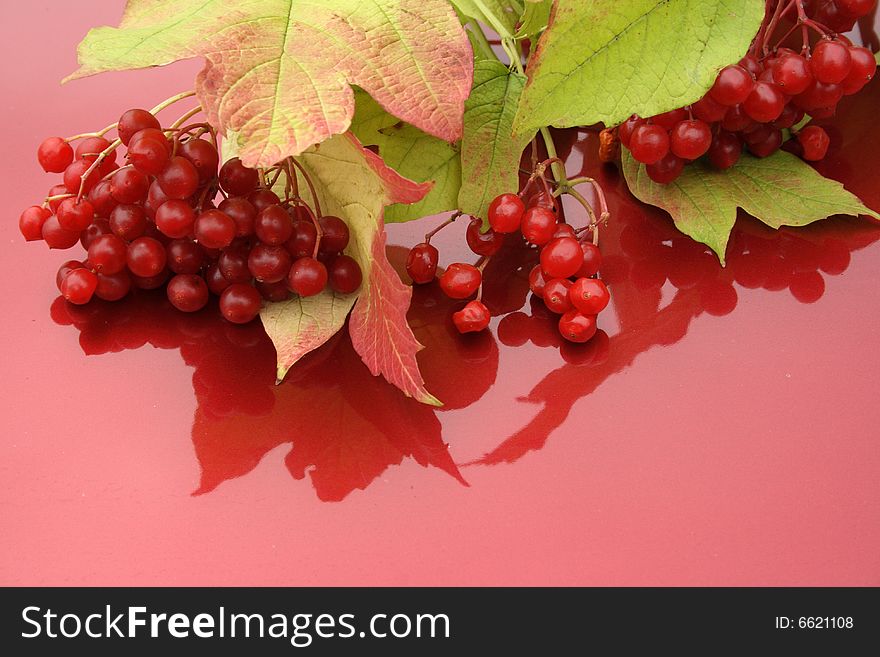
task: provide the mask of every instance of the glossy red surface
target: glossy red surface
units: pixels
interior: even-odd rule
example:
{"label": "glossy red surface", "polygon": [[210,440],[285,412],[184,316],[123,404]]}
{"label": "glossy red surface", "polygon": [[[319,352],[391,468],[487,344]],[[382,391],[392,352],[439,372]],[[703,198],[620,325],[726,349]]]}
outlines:
{"label": "glossy red surface", "polygon": [[[117,21],[121,2],[3,4],[2,72],[4,144],[0,274],[3,448],[0,464],[0,584],[607,584],[880,585],[880,405],[876,404],[880,294],[880,229],[866,220],[838,219],[778,234],[745,217],[737,226],[726,269],[671,227],[668,217],[631,199],[614,168],[595,168],[595,139],[583,133],[564,140],[569,171],[596,174],[609,189],[613,218],[602,238],[613,305],[600,319],[601,334],[586,347],[563,345],[541,306],[529,300],[526,274],[535,255],[517,248],[506,249],[487,271],[486,303],[496,315],[491,332],[461,338],[450,329],[453,305],[432,286],[417,289],[410,318],[426,350],[419,356],[430,389],[448,404],[439,412],[407,400],[360,365],[344,333],[296,367],[284,385],[273,385],[273,349],[258,325],[237,328],[221,321],[213,308],[191,317],[172,312],[161,294],[74,309],[56,297],[54,269],[71,255],[22,242],[14,219],[53,183],[35,164],[35,147],[44,136],[103,127],[129,106],[147,106],[186,87],[199,64],[99,77],[60,87],[55,82],[74,68],[74,46],[89,24]],[[828,161],[820,166],[880,210],[876,117],[878,81],[841,111]],[[436,238],[445,262],[466,257],[463,222]],[[391,244],[413,244],[428,222],[390,228]],[[391,246],[394,261],[403,262],[404,248]]]}

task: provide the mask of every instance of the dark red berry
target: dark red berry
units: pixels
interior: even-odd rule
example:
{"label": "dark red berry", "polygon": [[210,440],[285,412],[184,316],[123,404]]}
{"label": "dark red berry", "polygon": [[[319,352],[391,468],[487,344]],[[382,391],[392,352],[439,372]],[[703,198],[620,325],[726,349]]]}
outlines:
{"label": "dark red berry", "polygon": [[434,246],[428,243],[420,243],[413,247],[409,252],[406,263],[406,268],[407,272],[412,279],[414,283],[423,284],[431,282],[435,277],[439,259],[439,252]]}
{"label": "dark red berry", "polygon": [[84,268],[77,268],[71,270],[64,278],[61,287],[61,293],[68,302],[79,305],[88,303],[92,298],[98,283],[97,276],[92,272]]}
{"label": "dark red berry", "polygon": [[317,295],[326,287],[328,280],[328,273],[324,264],[311,257],[304,257],[295,261],[291,267],[288,276],[288,287],[299,296],[306,297]]}
{"label": "dark red berry", "polygon": [[504,238],[503,234],[495,232],[492,228],[488,228],[485,232],[481,231],[483,223],[479,218],[472,218],[466,230],[466,241],[471,250],[478,255],[485,256],[491,256],[497,253],[502,247],[504,242]]}
{"label": "dark red berry", "polygon": [[807,126],[800,131],[797,135],[798,142],[800,143],[803,151],[802,157],[806,160],[811,161],[817,161],[823,159],[827,152],[830,142],[827,132],[822,127],[816,126]]}
{"label": "dark red berry", "polygon": [[333,260],[328,268],[329,285],[334,290],[342,294],[349,294],[355,292],[361,285],[363,276],[362,271],[358,263],[352,257],[345,255],[338,255]]}
{"label": "dark red berry", "polygon": [[207,304],[209,297],[209,289],[204,279],[198,275],[190,274],[177,274],[168,281],[166,291],[167,297],[173,306],[182,312],[196,312]]}
{"label": "dark red berry", "polygon": [[330,215],[320,217],[319,222],[322,231],[319,248],[323,253],[341,253],[349,243],[350,235],[349,229],[346,223],[338,217]]}
{"label": "dark red berry", "polygon": [[195,220],[194,229],[196,239],[207,248],[223,248],[229,245],[235,237],[236,231],[236,224],[230,216],[216,209],[212,209],[201,213]]}
{"label": "dark red berry", "polygon": [[532,244],[539,246],[546,244],[553,238],[556,230],[557,220],[556,215],[551,211],[542,207],[530,207],[523,214],[521,225],[521,231],[526,240]]}
{"label": "dark red berry", "polygon": [[240,159],[236,157],[231,159],[224,163],[219,172],[219,182],[222,189],[232,196],[245,196],[256,189],[260,183],[258,170],[246,167],[242,164]]}

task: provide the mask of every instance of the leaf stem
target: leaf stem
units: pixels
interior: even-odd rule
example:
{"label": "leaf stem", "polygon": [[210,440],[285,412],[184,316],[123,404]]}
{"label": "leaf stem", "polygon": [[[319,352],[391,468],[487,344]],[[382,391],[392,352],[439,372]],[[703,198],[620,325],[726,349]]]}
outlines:
{"label": "leaf stem", "polygon": [[460,211],[457,211],[447,219],[425,235],[424,243],[430,243],[430,239],[444,228],[449,225],[455,222],[457,218],[463,215],[464,213]]}
{"label": "leaf stem", "polygon": [[481,27],[475,19],[467,21],[466,26],[471,28],[471,32],[475,39],[477,44],[487,57],[497,59],[497,58],[491,45]]}
{"label": "leaf stem", "polygon": [[191,91],[182,92],[171,97],[161,102],[150,110],[153,115],[172,105],[180,101],[190,97],[195,96],[195,91],[189,90]]}

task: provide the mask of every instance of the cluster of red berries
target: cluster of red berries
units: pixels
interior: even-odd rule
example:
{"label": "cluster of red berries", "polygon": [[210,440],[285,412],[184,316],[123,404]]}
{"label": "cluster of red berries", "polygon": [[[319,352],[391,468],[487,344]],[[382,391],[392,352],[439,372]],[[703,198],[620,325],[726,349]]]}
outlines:
{"label": "cluster of red berries", "polygon": [[[556,200],[546,191],[534,194],[526,205],[521,195],[506,193],[494,198],[488,209],[488,230],[482,231],[483,221],[472,217],[466,232],[466,240],[471,250],[482,258],[477,266],[459,262],[449,265],[439,276],[440,289],[450,298],[464,300],[477,293],[478,298],[469,302],[452,316],[455,326],[462,333],[481,331],[489,325],[490,312],[479,298],[484,264],[503,247],[506,235],[517,233],[529,244],[540,248],[540,264],[535,265],[529,276],[531,291],[543,300],[548,309],[561,316],[558,325],[561,336],[572,342],[586,342],[596,334],[596,316],[609,304],[610,296],[607,287],[597,276],[601,263],[601,255],[597,246],[590,241],[578,237],[578,231],[558,219]],[[410,250],[406,265],[407,271],[415,283],[423,284],[435,280],[440,252],[427,239]]]}
{"label": "cluster of red berries", "polygon": [[[871,80],[876,70],[875,56],[867,48],[854,46],[843,36],[831,37],[831,30],[808,15],[802,0],[778,0],[785,3],[787,9],[768,14],[769,23],[759,33],[749,53],[739,63],[722,68],[708,93],[694,104],[645,119],[633,115],[618,128],[619,139],[637,161],[644,163],[650,179],[662,184],[670,183],[680,175],[686,163],[706,155],[713,166],[725,170],[737,162],[744,148],[757,157],[767,157],[779,149],[785,140],[783,130],[790,130],[794,138],[794,150],[805,160],[814,161],[823,159],[829,147],[829,136],[819,125],[796,129],[806,114],[814,118],[831,118],[843,96],[857,93]],[[781,46],[764,52],[765,34],[775,28],[786,13],[798,10],[798,24],[820,33],[820,39],[811,47],[806,37],[800,52]],[[832,5],[854,20],[870,12],[877,1],[838,1],[834,3],[811,3],[815,16],[824,16]]]}
{"label": "cluster of red berries", "polygon": [[[64,298],[72,304],[86,304],[94,297],[110,301],[122,299],[133,289],[155,289],[165,286],[169,301],[180,311],[193,312],[205,307],[211,294],[218,295],[221,314],[233,323],[248,323],[259,313],[263,300],[282,301],[294,293],[304,297],[318,294],[328,286],[340,293],[352,293],[360,287],[363,275],[357,261],[343,253],[349,242],[349,228],[340,217],[316,215],[300,197],[282,199],[269,188],[267,172],[245,167],[236,157],[221,166],[213,130],[205,123],[163,130],[157,118],[147,110],[133,109],[124,113],[115,127],[119,138],[112,142],[97,133],[67,140],[50,136],[38,148],[38,161],[46,172],[63,173],[63,182],[51,188],[44,205],[28,207],[20,216],[20,229],[27,241],[44,240],[51,249],[69,249],[79,242],[87,252],[86,259],[66,261],[57,272],[57,284]],[[116,164],[118,146],[126,145],[125,164]],[[222,200],[215,206],[218,192]]]}

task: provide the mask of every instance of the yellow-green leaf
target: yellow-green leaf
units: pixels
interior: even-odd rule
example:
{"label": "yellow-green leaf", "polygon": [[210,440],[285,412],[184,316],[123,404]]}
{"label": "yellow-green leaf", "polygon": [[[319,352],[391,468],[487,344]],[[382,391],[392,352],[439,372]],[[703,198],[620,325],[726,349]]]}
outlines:
{"label": "yellow-green leaf", "polygon": [[512,38],[515,31],[517,22],[523,12],[523,3],[519,0],[451,0],[452,4],[466,17],[480,21],[492,29],[500,36],[504,38]]}
{"label": "yellow-green leaf", "polygon": [[699,99],[711,85],[719,69],[739,59],[745,53],[763,18],[765,3],[755,0],[556,0],[548,27],[539,40],[516,120],[515,132],[524,132],[548,125],[566,127],[603,122],[607,125],[616,125],[633,113],[648,116],[681,107]]}
{"label": "yellow-green leaf", "polygon": [[630,191],[641,201],[660,207],[669,213],[680,231],[711,247],[724,265],[726,245],[737,216],[737,208],[741,208],[764,223],[777,229],[781,226],[803,226],[835,214],[880,216],[865,206],[857,197],[846,190],[840,183],[822,176],[802,160],[782,150],[764,159],[744,154],[735,166],[725,171],[716,170],[703,160],[688,164],[679,178],[667,185],[656,184],[648,177],[644,166],[635,161],[625,149],[622,158],[623,169]]}
{"label": "yellow-green leaf", "polygon": [[505,192],[516,192],[518,188],[519,165],[522,152],[533,136],[534,132],[512,136],[512,129],[516,110],[525,79],[497,61],[484,60],[476,62],[474,76],[474,88],[466,104],[462,145],[462,179],[457,204],[462,211],[485,219],[488,207],[494,197]]}

